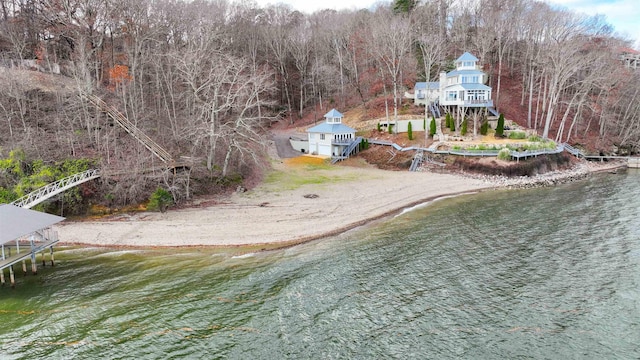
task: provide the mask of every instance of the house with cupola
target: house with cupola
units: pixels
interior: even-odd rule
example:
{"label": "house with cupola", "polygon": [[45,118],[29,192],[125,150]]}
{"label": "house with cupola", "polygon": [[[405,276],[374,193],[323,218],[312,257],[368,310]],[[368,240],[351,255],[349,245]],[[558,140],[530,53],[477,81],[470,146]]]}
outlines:
{"label": "house with cupola", "polygon": [[439,90],[439,102],[440,106],[454,106],[472,108],[493,107],[493,102],[491,99],[491,87],[485,85],[487,78],[486,74],[480,70],[478,63],[478,59],[470,53],[466,52],[455,61],[456,69],[447,73],[444,72],[440,73]]}
{"label": "house with cupola", "polygon": [[442,72],[440,73],[438,82],[418,82],[415,86],[413,95],[414,103],[427,105],[432,104],[444,108],[449,112],[456,115],[462,115],[466,113],[467,109],[486,109],[493,111],[492,91],[491,87],[485,85],[488,79],[486,74],[481,70],[476,57],[468,52],[464,52],[459,58],[455,60],[455,69],[449,72]]}
{"label": "house with cupola", "polygon": [[352,152],[357,150],[357,140],[355,135],[356,130],[342,123],[343,115],[335,109],[333,109],[324,115],[325,121],[322,123],[307,129],[308,137],[308,149],[309,153],[313,154],[338,158],[348,157]]}

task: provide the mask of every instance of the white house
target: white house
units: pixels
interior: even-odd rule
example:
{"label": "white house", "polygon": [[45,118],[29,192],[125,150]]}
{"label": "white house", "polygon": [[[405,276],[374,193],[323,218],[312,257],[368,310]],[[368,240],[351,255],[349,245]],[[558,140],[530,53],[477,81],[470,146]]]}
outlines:
{"label": "white house", "polygon": [[455,61],[456,69],[447,73],[441,71],[438,82],[420,82],[416,83],[413,96],[415,104],[423,104],[438,103],[439,106],[445,106],[458,107],[457,112],[464,108],[493,108],[493,102],[491,96],[492,88],[484,84],[488,81],[486,74],[480,70],[478,63],[478,59],[470,53],[466,52]]}
{"label": "white house", "polygon": [[308,136],[309,152],[313,154],[336,157],[342,156],[344,150],[354,143],[356,139],[355,134],[356,131],[350,127],[342,124],[343,115],[334,108],[325,115],[325,122],[310,128],[307,130]]}
{"label": "white house", "polygon": [[486,107],[493,107],[493,102],[491,99],[491,87],[483,84],[488,80],[486,74],[480,70],[478,64],[478,59],[470,53],[466,52],[455,61],[456,69],[447,73],[443,72],[440,74],[439,89],[439,102],[440,106],[455,106],[471,108]]}
{"label": "white house", "polygon": [[425,105],[432,102],[436,101],[439,97],[439,82],[416,82],[414,89],[414,103],[417,105]]}

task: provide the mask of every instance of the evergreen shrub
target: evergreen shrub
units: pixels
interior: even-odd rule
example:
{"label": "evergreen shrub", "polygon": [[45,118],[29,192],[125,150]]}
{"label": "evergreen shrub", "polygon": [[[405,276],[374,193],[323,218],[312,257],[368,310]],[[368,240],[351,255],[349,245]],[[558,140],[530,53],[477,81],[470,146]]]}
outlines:
{"label": "evergreen shrub", "polygon": [[482,123],[480,129],[480,134],[483,135],[487,135],[489,127],[489,122],[485,119]]}
{"label": "evergreen shrub", "polygon": [[430,135],[433,136],[435,135],[437,130],[436,121],[435,117],[433,117],[430,124]]}
{"label": "evergreen shrub", "polygon": [[502,114],[500,114],[497,124],[496,128],[495,137],[503,137],[504,135],[504,115]]}
{"label": "evergreen shrub", "polygon": [[160,187],[158,187],[150,197],[149,201],[147,206],[148,210],[155,211],[159,211],[164,213],[170,205],[172,205],[174,201],[172,195],[166,190]]}

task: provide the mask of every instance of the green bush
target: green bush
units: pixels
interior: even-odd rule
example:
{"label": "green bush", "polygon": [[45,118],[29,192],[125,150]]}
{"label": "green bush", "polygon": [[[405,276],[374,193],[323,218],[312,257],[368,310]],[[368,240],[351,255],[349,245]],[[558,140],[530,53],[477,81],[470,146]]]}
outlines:
{"label": "green bush", "polygon": [[467,119],[465,118],[463,118],[460,132],[462,136],[464,136],[466,135],[468,130],[467,127]]}
{"label": "green bush", "polygon": [[502,114],[500,114],[497,124],[495,133],[495,137],[503,137],[504,135],[504,115]]}
{"label": "green bush", "polygon": [[525,132],[517,131],[512,131],[511,133],[510,131],[508,138],[511,139],[526,139],[526,134]]}
{"label": "green bush", "polygon": [[408,138],[409,140],[413,140],[413,135],[412,122],[409,122],[408,125],[407,134],[408,132]]}
{"label": "green bush", "polygon": [[449,127],[451,131],[451,132],[455,132],[456,127],[456,123],[454,119],[452,117],[450,120],[450,127]]}
{"label": "green bush", "polygon": [[388,126],[388,132],[389,134],[393,134],[393,124],[389,123]]}
{"label": "green bush", "polygon": [[150,197],[148,202],[147,209],[153,211],[159,211],[163,213],[166,211],[169,206],[173,204],[174,200],[171,194],[166,190],[160,187],[158,187]]}
{"label": "green bush", "polygon": [[359,147],[360,151],[365,150],[369,148],[369,142],[367,138],[363,138],[360,143]]}
{"label": "green bush", "polygon": [[451,126],[451,117],[449,113],[448,112],[445,116],[445,126],[446,128],[450,128]]}
{"label": "green bush", "polygon": [[480,134],[483,135],[487,135],[489,127],[489,122],[485,119],[482,123],[480,129]]}
{"label": "green bush", "polygon": [[430,135],[433,136],[436,134],[437,128],[436,121],[435,117],[433,117],[430,124]]}
{"label": "green bush", "polygon": [[377,126],[377,131],[379,132],[383,131],[381,129],[381,125],[378,121]]}
{"label": "green bush", "polygon": [[501,160],[510,160],[511,158],[511,150],[508,148],[502,148],[498,153],[497,158]]}
{"label": "green bush", "polygon": [[538,135],[533,135],[528,138],[528,141],[533,142],[540,142],[544,140]]}

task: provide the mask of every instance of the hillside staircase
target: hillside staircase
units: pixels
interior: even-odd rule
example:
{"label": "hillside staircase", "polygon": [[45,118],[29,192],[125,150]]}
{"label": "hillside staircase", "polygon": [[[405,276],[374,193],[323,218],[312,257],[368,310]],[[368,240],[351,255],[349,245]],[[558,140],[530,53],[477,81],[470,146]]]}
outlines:
{"label": "hillside staircase", "polygon": [[347,159],[350,155],[355,153],[358,151],[360,143],[362,142],[363,138],[361,137],[357,137],[357,138],[344,148],[341,154],[332,158],[331,163],[334,164],[338,162],[339,161]]}
{"label": "hillside staircase", "polygon": [[563,143],[562,145],[566,151],[578,158],[585,158],[585,154],[580,150],[572,146],[567,143]]}
{"label": "hillside staircase", "polygon": [[424,150],[422,149],[418,149],[415,154],[411,163],[409,171],[413,172],[418,170],[418,169],[422,164],[424,160]]}
{"label": "hillside staircase", "polygon": [[439,107],[438,103],[432,102],[430,103],[429,104],[429,109],[434,118],[438,119],[439,118],[441,117],[440,107]]}
{"label": "hillside staircase", "polygon": [[115,108],[109,105],[99,97],[93,94],[83,94],[81,96],[99,109],[99,110],[104,112],[126,131],[150,151],[164,163],[171,166],[176,163],[172,155],[143,132],[125,116]]}

